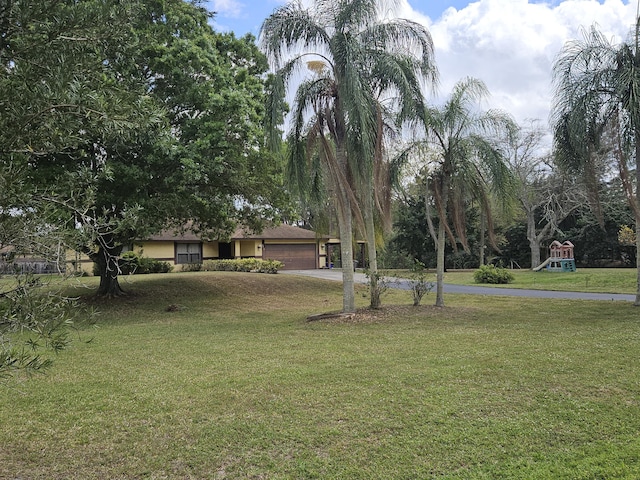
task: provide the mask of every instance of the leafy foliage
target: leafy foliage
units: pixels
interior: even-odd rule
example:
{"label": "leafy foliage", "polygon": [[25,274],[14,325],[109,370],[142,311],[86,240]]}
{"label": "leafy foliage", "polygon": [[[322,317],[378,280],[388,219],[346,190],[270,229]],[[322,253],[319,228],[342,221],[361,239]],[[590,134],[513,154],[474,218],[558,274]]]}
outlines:
{"label": "leafy foliage", "polygon": [[52,223],[66,227],[69,244],[89,255],[99,266],[103,282],[99,288],[100,294],[115,295],[122,293],[117,282],[119,253],[133,240],[168,227],[182,228],[188,220],[195,232],[213,236],[230,232],[239,221],[257,228],[263,218],[275,215],[274,203],[284,199],[281,188],[274,188],[281,180],[278,162],[264,148],[263,123],[266,61],[250,36],[240,39],[214,32],[209,24],[209,13],[194,2],[175,0],[122,2],[115,0],[84,0],[77,2],[15,0],[0,12],[7,29],[0,52],[0,165],[20,165],[32,197],[57,206],[57,216]]}
{"label": "leafy foliage", "polygon": [[512,282],[516,278],[507,269],[490,265],[481,265],[474,273],[474,279],[476,283],[493,284],[507,284]]}
{"label": "leafy foliage", "polygon": [[129,251],[121,254],[119,263],[121,273],[125,275],[130,274],[170,273],[173,269],[169,262],[156,260],[156,259],[145,257],[133,251]]}
{"label": "leafy foliage", "polygon": [[633,229],[626,225],[622,225],[618,232],[618,241],[621,245],[628,246],[635,246],[636,240],[636,234]]}
{"label": "leafy foliage", "polygon": [[390,288],[390,281],[383,274],[378,271],[373,271],[366,269],[364,273],[369,286],[369,291],[370,299],[370,307],[374,309],[380,308],[382,295]]}
{"label": "leafy foliage", "polygon": [[41,279],[30,275],[19,275],[3,282],[0,287],[0,382],[21,372],[29,374],[45,371],[54,362],[48,352],[57,353],[69,346],[71,330],[91,319],[92,314],[80,306],[76,299],[66,297],[55,291],[51,291]]}
{"label": "leafy foliage", "polygon": [[203,262],[199,270],[206,271],[222,271],[245,272],[264,273],[275,274],[285,265],[281,262],[276,260],[264,260],[256,258],[246,258],[244,259],[207,260]]}
{"label": "leafy foliage", "polygon": [[434,288],[435,284],[434,282],[429,280],[430,276],[422,263],[416,260],[411,270],[411,274],[409,277],[409,284],[411,289],[413,301],[413,306],[419,306],[422,300],[422,298]]}

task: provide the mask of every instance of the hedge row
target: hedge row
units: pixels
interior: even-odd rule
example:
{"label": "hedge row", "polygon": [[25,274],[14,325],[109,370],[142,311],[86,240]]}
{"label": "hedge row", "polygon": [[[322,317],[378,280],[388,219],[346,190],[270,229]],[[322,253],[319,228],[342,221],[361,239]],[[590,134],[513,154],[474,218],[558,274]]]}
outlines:
{"label": "hedge row", "polygon": [[207,260],[202,263],[183,265],[182,271],[225,271],[246,272],[267,273],[274,274],[285,265],[282,262],[274,260],[265,260],[254,258],[246,258],[244,259],[214,260]]}

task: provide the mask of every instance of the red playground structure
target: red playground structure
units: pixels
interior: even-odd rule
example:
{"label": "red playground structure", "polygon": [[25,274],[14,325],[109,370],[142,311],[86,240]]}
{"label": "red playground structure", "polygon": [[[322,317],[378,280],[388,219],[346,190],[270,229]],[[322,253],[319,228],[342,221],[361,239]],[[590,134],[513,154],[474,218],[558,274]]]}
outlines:
{"label": "red playground structure", "polygon": [[569,241],[561,243],[555,239],[550,245],[550,255],[548,259],[537,267],[532,270],[539,271],[546,267],[547,271],[556,272],[575,272],[576,270],[574,255],[574,245]]}

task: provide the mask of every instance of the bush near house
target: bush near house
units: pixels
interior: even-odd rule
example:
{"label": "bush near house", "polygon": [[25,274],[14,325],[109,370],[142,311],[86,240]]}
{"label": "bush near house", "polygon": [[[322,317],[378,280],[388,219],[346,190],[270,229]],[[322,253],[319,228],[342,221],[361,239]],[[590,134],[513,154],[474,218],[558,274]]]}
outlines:
{"label": "bush near house", "polygon": [[[161,261],[151,258],[145,257],[133,251],[123,252],[120,258],[119,263],[120,270],[122,275],[139,274],[164,273],[172,272],[173,268],[169,262]],[[94,264],[94,275],[99,275],[99,272]]]}
{"label": "bush near house", "polygon": [[207,271],[227,271],[244,272],[267,273],[274,274],[285,265],[281,262],[276,260],[265,260],[254,258],[246,258],[244,259],[214,260],[208,260],[202,263],[200,270]]}
{"label": "bush near house", "polygon": [[474,279],[476,283],[493,284],[506,284],[514,282],[514,275],[504,268],[496,267],[493,265],[481,265],[479,269],[474,272]]}

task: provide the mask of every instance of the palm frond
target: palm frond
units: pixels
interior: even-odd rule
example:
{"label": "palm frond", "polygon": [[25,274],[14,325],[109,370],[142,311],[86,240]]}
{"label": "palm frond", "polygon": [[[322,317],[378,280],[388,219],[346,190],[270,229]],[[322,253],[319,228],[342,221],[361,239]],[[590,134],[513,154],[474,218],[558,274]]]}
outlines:
{"label": "palm frond", "polygon": [[325,26],[317,21],[317,19],[309,10],[304,8],[300,2],[294,1],[276,9],[262,24],[259,36],[259,44],[268,57],[272,59],[279,66],[289,54],[293,51],[322,49],[322,45],[328,45],[330,38]]}

